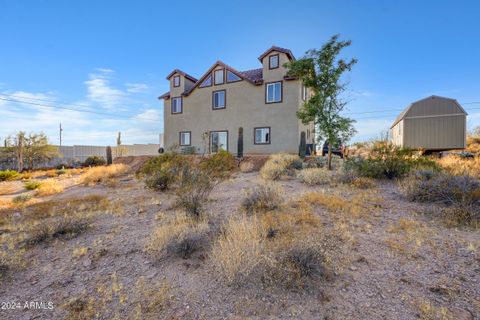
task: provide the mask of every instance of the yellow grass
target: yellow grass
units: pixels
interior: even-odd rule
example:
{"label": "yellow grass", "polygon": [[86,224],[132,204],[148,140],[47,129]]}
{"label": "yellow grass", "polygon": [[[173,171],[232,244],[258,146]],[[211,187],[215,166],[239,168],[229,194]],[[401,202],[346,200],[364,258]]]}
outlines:
{"label": "yellow grass", "polygon": [[447,171],[451,174],[456,175],[470,175],[475,177],[480,178],[480,157],[476,157],[472,159],[464,158],[459,157],[454,155],[450,155],[445,157],[438,160],[438,164]]}
{"label": "yellow grass", "polygon": [[94,167],[90,169],[85,173],[81,177],[81,182],[85,185],[93,185],[97,183],[105,183],[110,181],[114,178],[128,171],[128,166],[121,164],[112,164],[114,165]]}
{"label": "yellow grass", "polygon": [[60,193],[64,191],[64,187],[58,182],[54,179],[47,179],[43,181],[38,189],[35,194],[38,196],[46,196]]}
{"label": "yellow grass", "polygon": [[10,183],[0,183],[0,196],[3,195],[8,195],[13,193],[17,191],[18,191],[18,187]]}
{"label": "yellow grass", "polygon": [[260,172],[261,177],[266,180],[276,180],[280,179],[284,176],[291,175],[293,169],[297,167],[301,168],[302,161],[297,155],[283,154],[273,154],[269,158],[261,169]]}

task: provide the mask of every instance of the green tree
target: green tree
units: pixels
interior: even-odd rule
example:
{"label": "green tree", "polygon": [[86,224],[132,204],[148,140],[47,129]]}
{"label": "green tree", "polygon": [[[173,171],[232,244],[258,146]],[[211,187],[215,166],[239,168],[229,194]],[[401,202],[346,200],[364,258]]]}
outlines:
{"label": "green tree", "polygon": [[355,58],[348,61],[337,57],[343,49],[351,45],[351,41],[338,41],[338,35],[335,35],[326,43],[322,46],[320,50],[312,49],[306,52],[305,57],[298,60],[286,63],[285,66],[288,70],[288,75],[299,78],[303,83],[310,93],[308,98],[296,115],[305,125],[313,121],[318,129],[319,134],[329,142],[328,161],[328,170],[332,169],[331,163],[332,153],[330,148],[339,141],[345,142],[349,140],[356,131],[353,126],[354,120],[340,115],[347,103],[340,97],[346,88],[346,84],[341,81],[341,77],[345,72],[350,71],[352,67],[357,61]]}

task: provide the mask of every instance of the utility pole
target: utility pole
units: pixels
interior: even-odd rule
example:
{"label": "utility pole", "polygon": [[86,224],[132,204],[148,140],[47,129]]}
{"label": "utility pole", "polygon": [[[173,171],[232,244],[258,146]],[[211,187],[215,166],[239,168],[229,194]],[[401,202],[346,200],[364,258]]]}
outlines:
{"label": "utility pole", "polygon": [[62,144],[62,134],[63,128],[62,130],[62,125],[60,122],[59,131],[59,145],[61,148]]}

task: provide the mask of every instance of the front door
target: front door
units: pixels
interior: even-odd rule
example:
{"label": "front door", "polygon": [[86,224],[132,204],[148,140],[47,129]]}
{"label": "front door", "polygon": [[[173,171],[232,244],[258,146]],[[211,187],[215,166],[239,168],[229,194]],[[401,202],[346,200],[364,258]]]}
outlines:
{"label": "front door", "polygon": [[210,134],[210,152],[212,153],[216,153],[220,150],[228,150],[228,132],[226,131],[211,131]]}

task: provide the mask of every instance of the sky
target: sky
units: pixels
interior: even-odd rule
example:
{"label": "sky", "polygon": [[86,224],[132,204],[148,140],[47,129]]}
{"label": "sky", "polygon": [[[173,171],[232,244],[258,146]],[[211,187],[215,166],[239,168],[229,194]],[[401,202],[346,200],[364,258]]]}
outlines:
{"label": "sky", "polygon": [[[59,144],[59,123],[63,128],[63,144],[114,145],[118,131],[122,133],[123,143],[157,143],[159,134],[163,132],[163,102],[156,98],[170,88],[165,78],[173,69],[178,68],[198,78],[218,59],[239,70],[259,68],[258,56],[273,45],[288,48],[300,59],[309,48],[320,48],[333,34],[340,34],[341,38],[352,40],[352,46],[343,51],[342,58],[357,58],[358,62],[344,80],[348,83],[346,114],[357,121],[355,125],[358,132],[351,141],[363,141],[373,139],[389,128],[396,115],[410,103],[431,95],[440,95],[457,99],[468,113],[467,124],[470,129],[480,124],[480,1],[302,1],[159,1],[106,1],[0,0],[0,140],[17,131],[45,132],[53,144]],[[88,112],[80,112],[68,109],[80,109]]]}

